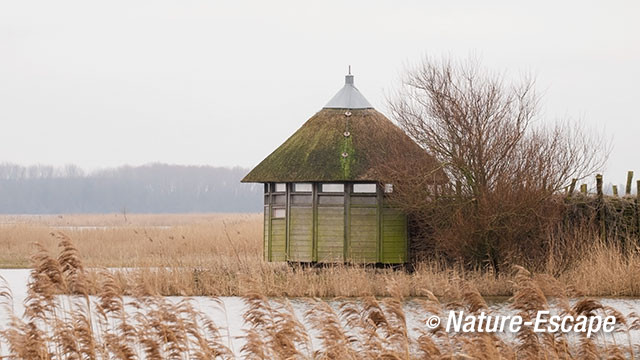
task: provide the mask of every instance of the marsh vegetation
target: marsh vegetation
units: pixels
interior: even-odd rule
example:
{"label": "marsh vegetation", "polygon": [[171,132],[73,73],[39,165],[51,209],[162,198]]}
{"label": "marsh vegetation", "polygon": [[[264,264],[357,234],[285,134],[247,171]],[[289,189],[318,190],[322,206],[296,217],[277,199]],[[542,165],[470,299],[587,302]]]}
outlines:
{"label": "marsh vegetation", "polygon": [[493,313],[473,282],[460,279],[446,287],[446,293],[439,297],[425,289],[422,298],[416,300],[423,318],[415,328],[410,328],[404,306],[404,289],[392,278],[384,279],[387,296],[377,297],[369,295],[333,302],[317,298],[309,300],[309,306],[303,314],[296,313],[287,298],[270,298],[263,292],[258,280],[247,281],[248,289],[243,298],[245,331],[240,349],[233,349],[224,322],[214,320],[190,298],[170,298],[152,295],[143,287],[132,287],[128,296],[111,272],[105,270],[90,272],[83,264],[80,255],[68,236],[58,235],[59,252],[56,258],[41,248],[34,255],[23,315],[14,313],[12,292],[0,283],[0,302],[10,321],[0,327],[0,352],[9,358],[32,359],[210,359],[214,358],[283,359],[371,359],[464,358],[487,359],[570,359],[631,358],[638,355],[638,345],[632,342],[630,334],[640,328],[640,318],[634,313],[626,315],[593,299],[576,296],[574,290],[551,278],[537,278],[520,266],[513,268],[513,294],[508,305],[511,310],[526,319],[534,317],[537,311],[553,307],[562,314],[591,316],[600,315],[614,316],[616,320],[615,332],[591,337],[559,333],[536,333],[525,329],[510,337],[499,333],[473,332],[448,333],[442,326],[431,329],[424,325],[429,315],[444,317],[453,309],[475,314]]}
{"label": "marsh vegetation", "polygon": [[[482,296],[511,296],[514,292],[514,274],[509,271],[497,274],[489,268],[470,269],[435,260],[418,262],[412,272],[401,269],[367,267],[354,265],[329,265],[321,267],[307,267],[265,262],[262,257],[262,216],[258,214],[131,215],[125,222],[121,214],[93,215],[31,217],[3,217],[0,229],[0,260],[4,267],[30,267],[30,256],[38,249],[35,243],[50,253],[56,253],[61,233],[73,240],[87,269],[112,268],[114,278],[126,294],[133,293],[134,288],[144,288],[146,293],[155,295],[210,296],[243,296],[257,289],[266,296],[315,297],[389,295],[386,283],[392,282],[402,296],[424,296],[428,291],[440,296],[460,281],[471,281]],[[597,296],[640,296],[640,255],[631,247],[624,248],[615,242],[602,241],[597,233],[574,230],[555,234],[548,240],[551,245],[543,268],[535,271],[533,278],[543,281],[551,277],[565,286],[570,286],[579,294]]]}

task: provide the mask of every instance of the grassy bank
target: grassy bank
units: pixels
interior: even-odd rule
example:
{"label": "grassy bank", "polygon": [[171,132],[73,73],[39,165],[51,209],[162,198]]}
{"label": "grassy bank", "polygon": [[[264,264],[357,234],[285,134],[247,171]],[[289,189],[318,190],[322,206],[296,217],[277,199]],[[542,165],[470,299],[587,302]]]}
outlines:
{"label": "grassy bank", "polygon": [[[61,234],[69,236],[80,253],[87,268],[112,267],[129,268],[115,273],[115,280],[126,293],[143,292],[149,294],[169,295],[244,296],[257,290],[266,296],[315,297],[390,295],[386,284],[394,282],[396,290],[403,296],[424,296],[429,293],[454,297],[461,281],[472,282],[482,296],[511,296],[514,292],[515,273],[509,270],[498,275],[482,270],[465,270],[435,262],[420,263],[412,273],[388,269],[380,269],[341,265],[319,268],[292,267],[282,263],[267,263],[262,260],[262,214],[128,215],[126,222],[121,214],[95,215],[1,218],[5,225],[0,226],[0,267],[27,267],[38,243],[51,254],[56,253]],[[571,254],[559,253],[550,258],[545,269],[532,276],[543,290],[551,277],[577,294],[596,296],[640,296],[640,257],[635,249],[622,250],[611,244],[605,245],[596,237],[591,237]]]}

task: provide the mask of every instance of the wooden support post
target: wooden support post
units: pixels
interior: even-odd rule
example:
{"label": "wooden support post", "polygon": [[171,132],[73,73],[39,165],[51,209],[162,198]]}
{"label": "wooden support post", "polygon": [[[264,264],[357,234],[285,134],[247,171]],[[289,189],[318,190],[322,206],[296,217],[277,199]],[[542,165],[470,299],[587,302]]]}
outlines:
{"label": "wooden support post", "polygon": [[604,199],[602,185],[603,187],[603,178],[601,174],[597,174],[596,177],[597,199],[597,205],[599,222],[600,236],[602,240],[606,240],[606,233],[605,212]]}
{"label": "wooden support post", "polygon": [[377,230],[376,253],[377,251],[376,258],[376,263],[382,263],[383,254],[384,250],[383,245],[384,247],[383,240],[383,202],[384,190],[381,186],[377,186],[377,192],[376,196],[377,200]]}
{"label": "wooden support post", "polygon": [[313,225],[312,248],[312,262],[318,262],[318,251],[317,253],[318,242],[318,194],[321,190],[321,183],[313,183],[312,190],[312,211]]}
{"label": "wooden support post", "polygon": [[618,197],[618,189],[617,185],[612,185],[613,196]]}
{"label": "wooden support post", "polygon": [[587,184],[581,184],[580,188],[580,192],[585,195],[587,194]]}
{"label": "wooden support post", "polygon": [[625,195],[630,196],[631,194],[632,181],[634,173],[633,171],[628,171],[627,178],[625,193]]}
{"label": "wooden support post", "polygon": [[573,178],[570,185],[567,196],[568,198],[572,196],[576,186],[577,180],[576,178]]}
{"label": "wooden support post", "polygon": [[272,261],[272,226],[273,206],[272,207],[273,200],[273,193],[272,195],[274,184],[269,184],[268,209],[268,227],[267,250],[267,261],[270,262]]}
{"label": "wooden support post", "polygon": [[344,213],[344,233],[343,256],[343,262],[345,263],[349,262],[349,250],[351,242],[350,243],[351,215],[351,197],[353,185],[352,183],[345,183],[344,194],[345,198]]}
{"label": "wooden support post", "polygon": [[291,194],[293,191],[294,183],[285,183],[285,189],[286,193],[285,194],[285,259],[288,263],[291,259],[290,244],[290,238],[291,216]]}

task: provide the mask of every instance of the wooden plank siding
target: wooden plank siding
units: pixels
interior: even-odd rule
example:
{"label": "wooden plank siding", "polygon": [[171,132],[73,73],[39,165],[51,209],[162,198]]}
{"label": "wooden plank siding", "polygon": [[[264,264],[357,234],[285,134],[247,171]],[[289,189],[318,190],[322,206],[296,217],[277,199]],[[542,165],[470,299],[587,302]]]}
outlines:
{"label": "wooden plank siding", "polygon": [[289,253],[289,260],[297,262],[309,262],[313,261],[313,208],[310,206],[292,206],[290,208]]}
{"label": "wooden plank siding", "polygon": [[286,261],[286,222],[285,218],[271,219],[271,261]]}
{"label": "wooden plank siding", "polygon": [[345,227],[344,214],[344,206],[318,206],[317,223],[317,262],[344,262],[344,225]]}
{"label": "wooden plank siding", "polygon": [[269,240],[270,228],[269,230],[270,218],[270,214],[268,202],[267,204],[264,208],[264,233],[263,246],[264,244],[263,252],[264,260],[266,261],[270,261]]}
{"label": "wooden plank siding", "polygon": [[350,210],[349,244],[348,251],[348,260],[357,263],[374,263],[378,262],[377,256],[378,250],[378,215],[376,206],[361,206],[351,205]]}
{"label": "wooden plank siding", "polygon": [[382,246],[380,262],[390,264],[405,263],[407,260],[407,219],[406,215],[397,209],[385,206],[383,209],[382,224]]}

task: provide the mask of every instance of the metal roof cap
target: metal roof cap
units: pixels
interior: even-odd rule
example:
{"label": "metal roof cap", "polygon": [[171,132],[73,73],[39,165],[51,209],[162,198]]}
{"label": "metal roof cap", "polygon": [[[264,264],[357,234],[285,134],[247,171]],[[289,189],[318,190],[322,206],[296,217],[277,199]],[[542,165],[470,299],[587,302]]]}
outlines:
{"label": "metal roof cap", "polygon": [[373,107],[354,85],[354,76],[350,74],[345,76],[345,84],[341,90],[323,107],[325,108],[352,109],[368,109]]}

